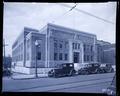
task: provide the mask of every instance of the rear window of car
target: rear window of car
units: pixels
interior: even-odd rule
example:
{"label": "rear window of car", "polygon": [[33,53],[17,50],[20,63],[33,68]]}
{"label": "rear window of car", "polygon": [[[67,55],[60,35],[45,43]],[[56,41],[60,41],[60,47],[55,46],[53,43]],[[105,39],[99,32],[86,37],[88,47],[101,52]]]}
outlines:
{"label": "rear window of car", "polygon": [[88,64],[84,67],[91,67],[93,65],[90,64]]}
{"label": "rear window of car", "polygon": [[106,67],[106,64],[101,64],[100,67]]}

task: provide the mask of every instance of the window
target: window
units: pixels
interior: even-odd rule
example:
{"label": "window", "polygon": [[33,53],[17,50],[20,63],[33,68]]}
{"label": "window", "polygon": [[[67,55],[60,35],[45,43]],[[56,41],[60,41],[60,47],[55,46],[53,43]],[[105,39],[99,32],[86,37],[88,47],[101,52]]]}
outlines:
{"label": "window", "polygon": [[54,60],[57,60],[57,53],[54,53]]}
{"label": "window", "polygon": [[80,44],[78,42],[78,49],[80,49]]}
{"label": "window", "polygon": [[73,43],[72,45],[73,49],[80,49],[80,44],[78,43]]}
{"label": "window", "polygon": [[62,60],[62,53],[60,53],[59,56],[59,60]]}
{"label": "window", "polygon": [[91,56],[91,61],[93,61],[93,56]]}
{"label": "window", "polygon": [[63,42],[64,41],[59,41],[59,47],[62,48],[63,48],[63,44],[62,46]]}
{"label": "window", "polygon": [[68,42],[65,42],[65,48],[67,48]]}
{"label": "window", "polygon": [[84,61],[88,61],[86,59],[86,55],[84,55]]}
{"label": "window", "polygon": [[68,54],[65,54],[65,60],[69,59],[68,58]]}
{"label": "window", "polygon": [[38,52],[37,55],[37,60],[41,60],[41,52]]}
{"label": "window", "polygon": [[84,43],[84,51],[86,51],[86,45]]}
{"label": "window", "polygon": [[90,52],[89,51],[89,45],[86,45],[86,51]]}
{"label": "window", "polygon": [[89,55],[87,55],[87,61],[89,61]]}
{"label": "window", "polygon": [[62,48],[62,44],[60,42],[60,48]]}
{"label": "window", "polygon": [[74,44],[75,46],[74,42],[72,45],[72,46],[74,50]]}
{"label": "window", "polygon": [[77,49],[77,43],[75,43],[75,49]]}
{"label": "window", "polygon": [[57,48],[57,43],[54,43],[54,48]]}
{"label": "window", "polygon": [[91,44],[91,53],[93,50],[93,46]]}

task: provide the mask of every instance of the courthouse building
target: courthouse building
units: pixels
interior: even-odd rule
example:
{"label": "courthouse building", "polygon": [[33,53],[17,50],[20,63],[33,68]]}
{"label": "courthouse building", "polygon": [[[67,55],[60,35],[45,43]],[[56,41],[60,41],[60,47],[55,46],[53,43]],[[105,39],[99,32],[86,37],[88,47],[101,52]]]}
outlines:
{"label": "courthouse building", "polygon": [[[47,25],[40,30],[39,30],[28,28],[25,27],[23,31],[19,36],[14,43],[12,47],[12,63],[13,69],[16,68],[18,69],[15,69],[20,71],[18,72],[27,73],[31,73],[31,70],[35,69],[36,62],[37,60],[37,68],[53,68],[58,65],[64,63],[71,63],[84,64],[90,62],[97,62],[97,57],[96,44],[97,40],[96,35],[89,33],[84,32],[77,30],[72,29],[56,25],[48,23]],[[40,46],[36,46],[35,44],[36,40],[38,41],[39,45]]]}

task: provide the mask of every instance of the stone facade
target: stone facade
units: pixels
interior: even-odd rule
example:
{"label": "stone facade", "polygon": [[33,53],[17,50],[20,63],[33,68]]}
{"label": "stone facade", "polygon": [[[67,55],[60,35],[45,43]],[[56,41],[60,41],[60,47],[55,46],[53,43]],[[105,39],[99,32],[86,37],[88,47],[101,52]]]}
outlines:
{"label": "stone facade", "polygon": [[[13,45],[12,49],[13,51],[12,55],[13,61],[12,59],[12,64],[15,68],[16,65],[17,67],[19,66],[31,69],[31,68],[35,68],[36,60],[37,58],[37,67],[42,68],[53,68],[59,64],[66,63],[73,63],[82,64],[92,62],[97,62],[97,57],[96,42],[97,40],[96,35],[75,30],[68,28],[63,27],[52,24],[47,24],[46,26],[39,31],[34,29],[28,28],[24,28],[23,32],[21,34],[17,39]],[[39,47],[36,47],[35,45],[35,41],[38,40],[40,41]]]}

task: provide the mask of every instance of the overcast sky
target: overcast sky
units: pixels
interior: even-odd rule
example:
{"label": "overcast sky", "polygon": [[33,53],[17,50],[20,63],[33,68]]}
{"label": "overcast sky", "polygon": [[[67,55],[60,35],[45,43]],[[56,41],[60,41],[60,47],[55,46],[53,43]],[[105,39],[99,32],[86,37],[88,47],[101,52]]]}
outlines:
{"label": "overcast sky", "polygon": [[[75,9],[69,12],[67,11],[71,9],[70,8],[63,6],[59,3],[4,3],[4,11],[3,34],[3,39],[4,37],[6,41],[5,41],[8,45],[6,48],[6,55],[10,54],[11,56],[12,54],[12,45],[18,36],[23,30],[24,27],[26,26],[32,28],[38,29],[39,30],[48,23],[52,23],[63,26],[79,30],[95,34],[96,36],[97,34],[97,39],[107,41],[113,43],[115,43],[116,28],[116,24],[113,24],[105,22],[101,20],[88,15],[82,13],[75,10]],[[104,3],[78,3],[76,7],[76,8],[90,13],[101,18],[105,19],[114,23],[116,23],[116,2],[108,2]],[[63,3],[70,6],[72,6],[71,7],[75,5],[74,3]]]}

